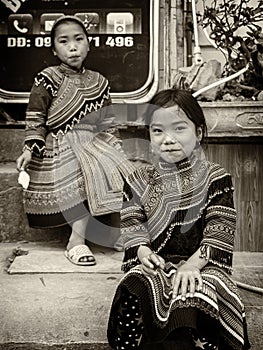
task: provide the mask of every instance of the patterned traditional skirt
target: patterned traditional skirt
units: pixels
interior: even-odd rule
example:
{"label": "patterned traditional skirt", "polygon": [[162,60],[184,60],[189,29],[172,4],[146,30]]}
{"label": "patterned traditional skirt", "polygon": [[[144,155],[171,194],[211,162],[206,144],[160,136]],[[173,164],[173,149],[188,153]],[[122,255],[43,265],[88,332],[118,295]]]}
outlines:
{"label": "patterned traditional skirt", "polygon": [[[213,266],[207,266],[202,270],[203,288],[201,292],[195,292],[193,298],[186,294],[186,301],[182,300],[180,295],[173,301],[171,280],[176,272],[176,265],[167,262],[164,270],[159,270],[157,276],[145,276],[142,272],[140,265],[133,268],[126,274],[120,282],[113,301],[108,324],[108,339],[111,346],[114,350],[143,349],[153,348],[168,349],[172,347],[164,347],[163,344],[179,344],[176,338],[180,330],[186,330],[190,340],[189,347],[179,345],[178,349],[208,349],[233,350],[250,349],[247,334],[244,307],[239,297],[237,287],[227,274],[223,272],[218,268]],[[153,344],[159,344],[156,348]],[[177,349],[176,345],[172,349]]]}
{"label": "patterned traditional skirt", "polygon": [[133,171],[134,167],[121,150],[118,139],[112,134],[103,132],[94,135],[89,124],[78,124],[64,136],[52,137],[51,132],[46,138],[46,150],[43,157],[33,157],[28,169],[30,177],[30,183],[28,188],[24,193],[24,206],[31,226],[48,227],[53,227],[72,222],[89,213],[94,216],[98,216],[120,211],[122,204],[123,192],[123,178]]}

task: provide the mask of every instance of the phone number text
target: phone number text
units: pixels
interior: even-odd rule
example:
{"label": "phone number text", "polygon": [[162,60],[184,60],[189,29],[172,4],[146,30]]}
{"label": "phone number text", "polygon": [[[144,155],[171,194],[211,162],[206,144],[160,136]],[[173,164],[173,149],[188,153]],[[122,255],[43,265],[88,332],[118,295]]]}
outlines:
{"label": "phone number text", "polygon": [[[44,47],[50,47],[51,45],[51,38],[49,37],[44,37],[38,36],[40,37],[36,37],[32,40],[24,37],[8,37],[7,40],[7,47],[25,48],[26,47],[35,47],[39,48]],[[134,38],[130,36],[125,37],[119,36],[115,37],[109,36],[102,42],[102,38],[97,36],[98,37],[89,37],[89,41],[93,46],[98,47],[102,45],[104,45],[112,47],[132,47],[134,44]]]}

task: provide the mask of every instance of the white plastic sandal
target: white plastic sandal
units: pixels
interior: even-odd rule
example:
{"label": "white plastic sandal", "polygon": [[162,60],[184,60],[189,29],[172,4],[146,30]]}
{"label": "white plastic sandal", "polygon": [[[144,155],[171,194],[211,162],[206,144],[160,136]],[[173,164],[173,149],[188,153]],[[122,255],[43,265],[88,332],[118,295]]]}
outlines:
{"label": "white plastic sandal", "polygon": [[[96,263],[95,258],[89,247],[85,245],[78,245],[68,250],[65,251],[65,255],[71,263],[78,265],[87,266],[95,265]],[[85,257],[88,259],[92,258],[92,260],[86,261],[80,261],[80,259]]]}

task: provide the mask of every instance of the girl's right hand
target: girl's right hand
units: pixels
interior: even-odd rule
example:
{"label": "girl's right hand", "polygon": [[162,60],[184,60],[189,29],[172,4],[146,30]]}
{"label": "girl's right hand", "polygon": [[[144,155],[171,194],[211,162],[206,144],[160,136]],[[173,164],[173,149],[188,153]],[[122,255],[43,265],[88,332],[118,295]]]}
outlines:
{"label": "girl's right hand", "polygon": [[26,170],[27,166],[28,166],[32,158],[32,154],[30,150],[26,150],[17,158],[16,163],[18,172],[19,171]]}
{"label": "girl's right hand", "polygon": [[157,273],[156,269],[159,268],[164,269],[165,262],[163,258],[160,256],[154,253],[149,247],[145,246],[140,246],[138,249],[137,255],[142,265],[142,269],[144,274],[147,275],[156,275]]}

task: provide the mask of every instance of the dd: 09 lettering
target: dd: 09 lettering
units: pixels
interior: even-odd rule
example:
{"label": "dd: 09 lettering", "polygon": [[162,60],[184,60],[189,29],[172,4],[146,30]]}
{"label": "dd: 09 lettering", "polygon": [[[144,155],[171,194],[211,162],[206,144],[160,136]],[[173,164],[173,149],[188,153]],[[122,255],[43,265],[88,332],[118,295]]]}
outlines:
{"label": "dd: 09 lettering", "polygon": [[50,47],[51,45],[51,38],[49,37],[36,37],[35,40],[35,47]]}

